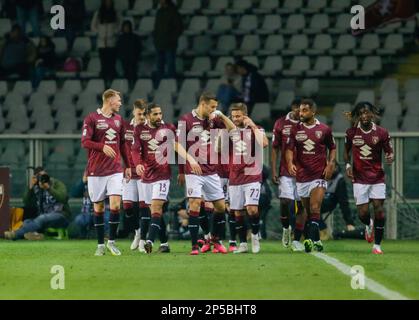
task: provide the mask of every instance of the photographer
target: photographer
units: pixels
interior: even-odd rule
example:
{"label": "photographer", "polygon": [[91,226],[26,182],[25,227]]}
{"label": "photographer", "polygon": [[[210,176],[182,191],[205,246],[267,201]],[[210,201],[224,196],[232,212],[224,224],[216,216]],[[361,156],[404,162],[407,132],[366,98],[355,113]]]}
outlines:
{"label": "photographer", "polygon": [[22,239],[35,240],[39,240],[43,239],[43,234],[37,232],[41,232],[47,228],[64,228],[68,226],[68,219],[70,215],[70,209],[68,203],[68,196],[66,186],[60,181],[54,178],[51,178],[43,168],[39,167],[35,169],[29,189],[23,197],[23,201],[26,208],[36,208],[36,218],[24,220],[22,227],[16,231],[5,232],[5,238],[12,240]]}

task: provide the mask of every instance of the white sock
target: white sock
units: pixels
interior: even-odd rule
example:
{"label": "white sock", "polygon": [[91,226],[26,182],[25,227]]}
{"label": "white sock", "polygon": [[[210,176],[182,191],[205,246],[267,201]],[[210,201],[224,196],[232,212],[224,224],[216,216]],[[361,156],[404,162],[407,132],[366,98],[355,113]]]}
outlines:
{"label": "white sock", "polygon": [[381,249],[380,245],[374,244],[373,247],[373,249]]}
{"label": "white sock", "polygon": [[101,247],[105,247],[105,244],[98,244],[98,248]]}
{"label": "white sock", "polygon": [[211,236],[210,237],[210,233],[209,233],[205,235],[204,236],[205,240],[209,240]]}
{"label": "white sock", "polygon": [[113,240],[108,240],[108,244],[115,244],[115,241]]}
{"label": "white sock", "polygon": [[161,246],[168,246],[168,245],[167,241],[166,243],[161,243],[160,247]]}

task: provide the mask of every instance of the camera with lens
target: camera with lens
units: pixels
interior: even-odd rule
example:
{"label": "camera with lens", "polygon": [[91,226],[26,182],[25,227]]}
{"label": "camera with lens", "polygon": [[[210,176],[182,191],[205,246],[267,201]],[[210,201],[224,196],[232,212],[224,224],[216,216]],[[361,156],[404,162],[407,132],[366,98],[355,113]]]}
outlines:
{"label": "camera with lens", "polygon": [[50,181],[50,176],[48,174],[44,173],[45,174],[39,174],[36,176],[37,180],[37,183],[41,183],[42,184],[51,182]]}

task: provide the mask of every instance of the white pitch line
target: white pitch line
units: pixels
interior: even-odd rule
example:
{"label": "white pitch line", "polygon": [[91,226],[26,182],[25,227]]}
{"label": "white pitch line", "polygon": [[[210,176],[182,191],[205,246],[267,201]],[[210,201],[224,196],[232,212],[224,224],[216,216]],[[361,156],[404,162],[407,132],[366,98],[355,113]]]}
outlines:
{"label": "white pitch line", "polygon": [[[390,290],[379,283],[365,276],[365,287],[371,291],[381,296],[386,299],[391,300],[411,300],[398,292]],[[337,259],[329,256],[323,253],[314,252],[311,254],[320,259],[333,266],[347,276],[352,277],[351,271],[351,267],[343,263]]]}

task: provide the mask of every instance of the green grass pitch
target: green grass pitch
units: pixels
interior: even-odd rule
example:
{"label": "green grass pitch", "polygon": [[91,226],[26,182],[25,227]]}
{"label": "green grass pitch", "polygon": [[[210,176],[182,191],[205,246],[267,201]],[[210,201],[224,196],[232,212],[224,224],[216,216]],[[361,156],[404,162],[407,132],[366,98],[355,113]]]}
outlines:
{"label": "green grass pitch", "polygon": [[[119,257],[111,256],[108,251],[106,256],[100,257],[93,256],[96,245],[94,240],[78,241],[50,241],[34,242],[20,241],[12,242],[0,240],[0,299],[194,299],[382,299],[382,297],[368,290],[355,290],[350,287],[351,279],[336,269],[310,254],[302,253],[293,253],[282,247],[280,241],[265,241],[261,242],[262,250],[259,254],[225,255],[208,253],[189,257],[190,243],[185,241],[171,241],[171,254],[153,253],[149,256],[128,250],[131,243],[127,240],[118,241],[118,245],[122,250],[123,255]],[[412,299],[419,299],[419,241],[384,241],[383,248],[386,253],[382,256],[371,255],[371,245],[363,241],[325,241],[325,253],[350,266],[363,265],[367,276],[388,288]],[[65,271],[65,290],[51,290],[51,268],[55,265],[62,265]]]}

